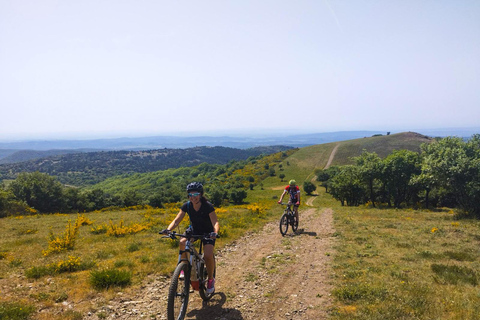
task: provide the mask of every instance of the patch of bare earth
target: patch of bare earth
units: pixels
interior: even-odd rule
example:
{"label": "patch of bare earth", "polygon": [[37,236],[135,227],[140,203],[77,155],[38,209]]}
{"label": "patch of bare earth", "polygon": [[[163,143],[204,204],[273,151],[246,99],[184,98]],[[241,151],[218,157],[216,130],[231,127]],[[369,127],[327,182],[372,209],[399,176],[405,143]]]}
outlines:
{"label": "patch of bare earth", "polygon": [[[303,319],[326,319],[331,300],[331,263],[333,254],[333,221],[331,209],[301,208],[299,229],[295,235],[290,229],[286,236],[282,237],[279,231],[278,222],[267,224],[261,232],[246,235],[241,239],[217,252],[217,275],[216,294],[209,302],[204,303],[197,292],[191,293],[186,319],[217,319],[221,320],[242,319]],[[119,296],[101,310],[85,316],[85,319],[98,319],[98,315],[110,319],[166,319],[166,300],[169,280],[152,278],[133,296]]]}

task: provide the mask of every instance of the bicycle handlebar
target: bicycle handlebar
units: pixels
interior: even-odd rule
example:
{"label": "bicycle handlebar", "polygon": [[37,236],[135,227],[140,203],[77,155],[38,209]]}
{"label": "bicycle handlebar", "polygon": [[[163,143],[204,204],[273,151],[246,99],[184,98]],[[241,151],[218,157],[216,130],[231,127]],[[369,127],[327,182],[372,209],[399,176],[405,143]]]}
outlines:
{"label": "bicycle handlebar", "polygon": [[[166,238],[177,239],[177,237],[188,238],[192,238],[196,240],[199,239],[213,239],[210,237],[210,233],[203,234],[201,235],[187,234],[183,234],[177,233],[174,231],[170,231],[166,234],[163,230],[158,233],[166,235],[162,238]],[[220,235],[218,234],[217,233],[216,238],[220,238]]]}

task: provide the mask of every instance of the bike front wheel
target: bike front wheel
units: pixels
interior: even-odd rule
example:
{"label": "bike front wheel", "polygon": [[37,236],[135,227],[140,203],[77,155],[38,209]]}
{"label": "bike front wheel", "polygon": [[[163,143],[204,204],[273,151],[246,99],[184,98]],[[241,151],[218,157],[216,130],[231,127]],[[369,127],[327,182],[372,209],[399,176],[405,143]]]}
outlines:
{"label": "bike front wheel", "polygon": [[287,233],[289,222],[288,223],[288,218],[287,213],[284,213],[281,218],[280,221],[280,226],[279,224],[280,231],[283,237]]}
{"label": "bike front wheel", "polygon": [[[168,298],[167,311],[167,316],[168,320],[183,320],[186,314],[188,304],[190,284],[190,278],[189,265],[186,263],[181,263],[177,265],[177,266],[173,274],[169,290]],[[180,278],[180,275],[183,270],[184,274],[184,278]]]}
{"label": "bike front wheel", "polygon": [[[208,272],[206,266],[203,262],[200,267],[200,280],[199,293],[201,297],[204,301],[207,301],[211,299],[214,294],[214,292],[210,293],[211,294],[207,293]],[[213,276],[215,280],[216,274],[216,265],[214,271]]]}

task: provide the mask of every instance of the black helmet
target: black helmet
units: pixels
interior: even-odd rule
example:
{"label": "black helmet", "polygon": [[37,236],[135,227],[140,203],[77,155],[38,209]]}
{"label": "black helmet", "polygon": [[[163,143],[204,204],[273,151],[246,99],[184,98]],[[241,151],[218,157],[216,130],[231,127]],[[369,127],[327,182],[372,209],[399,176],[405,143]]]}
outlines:
{"label": "black helmet", "polygon": [[203,185],[201,183],[197,182],[192,182],[187,185],[187,192],[193,191],[197,191],[201,193],[203,193]]}

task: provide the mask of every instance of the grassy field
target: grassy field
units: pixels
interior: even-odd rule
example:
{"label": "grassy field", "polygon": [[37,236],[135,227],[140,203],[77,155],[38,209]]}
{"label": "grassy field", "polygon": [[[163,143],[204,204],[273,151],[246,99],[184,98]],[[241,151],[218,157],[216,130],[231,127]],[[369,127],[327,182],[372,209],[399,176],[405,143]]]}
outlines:
{"label": "grassy field", "polygon": [[[335,288],[331,294],[335,300],[329,315],[335,319],[479,319],[480,309],[480,222],[476,220],[456,220],[454,212],[448,209],[433,211],[360,207],[343,207],[324,192],[324,188],[318,187],[314,205],[321,208],[328,207],[334,210],[336,246],[330,254],[334,255],[332,279]],[[35,319],[81,319],[82,314],[104,305],[119,291],[136,291],[148,275],[170,275],[176,263],[177,244],[160,237],[157,232],[165,227],[178,212],[179,203],[163,209],[139,208],[124,210],[86,213],[82,215],[39,215],[0,219],[0,319],[27,319],[29,314],[35,314]],[[278,219],[281,208],[275,204],[288,180],[295,178],[300,185],[312,179],[314,170],[325,166],[336,143],[301,149],[275,166],[276,176],[269,177],[249,192],[246,205],[217,208],[223,236],[218,242],[218,248],[236,239],[248,231],[260,229],[266,222]],[[107,290],[92,280],[102,272],[117,277]],[[77,308],[59,316],[54,313],[66,301],[74,301]],[[97,299],[98,306],[90,306],[91,299]],[[286,175],[283,181],[279,178],[280,172]],[[69,246],[69,250],[61,250],[62,245]],[[112,269],[123,273],[109,274]],[[303,194],[303,204],[307,197]]]}
{"label": "grassy field", "polygon": [[[92,307],[89,300],[96,298],[104,304],[119,291],[127,292],[137,290],[148,275],[169,276],[177,263],[178,244],[171,240],[162,238],[157,232],[166,227],[178,211],[180,204],[174,204],[169,208],[164,209],[142,208],[133,208],[129,210],[85,213],[81,215],[67,215],[63,214],[26,216],[0,219],[0,310],[0,319],[27,319],[24,315],[25,310],[44,310],[34,319],[81,319],[81,314],[90,311]],[[271,202],[259,202],[217,209],[217,214],[222,225],[221,238],[217,242],[219,248],[243,235],[248,230],[255,230],[277,216],[280,208],[271,208]],[[67,314],[55,315],[63,301],[74,301],[77,309]],[[188,224],[185,219],[178,231],[183,231]],[[61,244],[70,244],[69,250],[62,250]]]}
{"label": "grassy field", "polygon": [[336,288],[333,293],[337,303],[332,311],[333,319],[479,319],[480,309],[478,302],[480,298],[480,222],[475,220],[456,220],[454,212],[450,210],[428,211],[384,209],[376,209],[365,207],[350,208],[335,206],[335,222],[337,242],[334,270]]}

